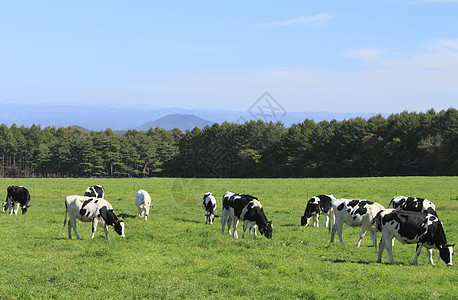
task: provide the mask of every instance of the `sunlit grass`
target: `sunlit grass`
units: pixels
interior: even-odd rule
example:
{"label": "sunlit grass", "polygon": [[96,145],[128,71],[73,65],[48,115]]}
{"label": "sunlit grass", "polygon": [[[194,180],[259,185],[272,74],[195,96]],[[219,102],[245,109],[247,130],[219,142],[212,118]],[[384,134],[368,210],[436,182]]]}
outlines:
{"label": "sunlit grass", "polygon": [[[433,255],[437,266],[430,266],[425,252],[419,256],[419,266],[411,266],[416,246],[396,244],[392,252],[397,265],[391,266],[385,251],[382,264],[376,264],[377,254],[371,243],[369,234],[363,239],[361,248],[354,247],[358,238],[359,228],[344,227],[343,234],[344,244],[329,242],[330,236],[321,219],[321,228],[301,227],[300,220],[308,197],[324,193],[332,193],[337,197],[359,198],[375,201],[387,206],[393,195],[420,196],[435,202],[449,242],[457,242],[458,208],[458,196],[458,177],[387,177],[382,178],[296,179],[176,179],[162,178],[140,179],[0,179],[0,197],[6,197],[6,187],[13,184],[26,186],[32,194],[31,207],[26,215],[10,216],[4,214],[0,216],[0,250],[2,254],[0,273],[2,280],[0,291],[1,298],[218,298],[393,298],[456,298],[458,277],[455,266],[447,268],[435,250]],[[200,206],[202,195],[208,191],[213,192],[218,200],[218,214],[221,209],[221,197],[226,190],[254,194],[262,202],[268,219],[274,222],[273,240],[261,236],[255,241],[250,237],[237,240],[226,234],[221,234],[220,219],[216,219],[214,226],[205,225],[204,211]],[[103,230],[99,227],[94,239],[90,240],[91,224],[77,221],[78,232],[82,240],[67,240],[67,226],[63,228],[65,195],[80,194],[91,184],[103,184],[106,190],[107,199],[126,223],[126,238],[122,239],[110,228],[110,240],[105,240]],[[140,187],[151,194],[154,206],[147,221],[136,218],[135,194]]]}

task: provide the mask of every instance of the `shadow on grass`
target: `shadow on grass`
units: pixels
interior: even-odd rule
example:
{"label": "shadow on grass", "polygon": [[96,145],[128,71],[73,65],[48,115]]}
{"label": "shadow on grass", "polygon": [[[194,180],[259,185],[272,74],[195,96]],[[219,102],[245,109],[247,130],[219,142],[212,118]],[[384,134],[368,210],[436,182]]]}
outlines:
{"label": "shadow on grass", "polygon": [[134,215],[131,215],[123,213],[120,214],[116,217],[121,218],[135,218],[138,216]]}
{"label": "shadow on grass", "polygon": [[296,227],[299,225],[297,224],[282,224],[277,226],[284,227]]}
{"label": "shadow on grass", "polygon": [[355,263],[368,265],[369,264],[375,263],[375,261],[361,261],[363,260],[357,261],[350,261],[343,259],[325,259],[323,260],[328,261],[334,263]]}
{"label": "shadow on grass", "polygon": [[194,223],[198,224],[203,223],[201,221],[193,220],[182,218],[175,218],[177,217],[173,218],[176,221],[181,221],[183,222]]}

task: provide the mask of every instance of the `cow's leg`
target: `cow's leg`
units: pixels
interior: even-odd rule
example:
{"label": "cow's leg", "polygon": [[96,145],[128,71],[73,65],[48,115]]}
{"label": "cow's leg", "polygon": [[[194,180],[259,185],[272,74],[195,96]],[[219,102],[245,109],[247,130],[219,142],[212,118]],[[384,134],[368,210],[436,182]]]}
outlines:
{"label": "cow's leg", "polygon": [[103,227],[104,229],[106,239],[109,239],[108,234],[108,227],[105,223]]}
{"label": "cow's leg", "polygon": [[71,222],[72,218],[70,217],[67,226],[68,224],[68,238],[71,239],[72,239],[71,233],[72,227]]}
{"label": "cow's leg", "polygon": [[361,241],[364,236],[365,236],[366,232],[369,228],[371,224],[368,223],[366,224],[363,223],[362,227],[360,232],[358,241],[356,245],[358,247],[360,247]]}
{"label": "cow's leg", "polygon": [[383,235],[379,243],[379,251],[378,256],[377,263],[381,263],[382,257],[383,252],[385,248],[385,241],[383,237]]}
{"label": "cow's leg", "polygon": [[98,222],[97,217],[96,219],[95,217],[92,221],[92,229],[91,240],[94,236],[97,228]]}
{"label": "cow's leg", "polygon": [[422,245],[421,243],[417,243],[416,251],[415,256],[413,261],[413,265],[417,265],[418,257],[420,254],[422,249]]}
{"label": "cow's leg", "polygon": [[258,225],[252,225],[250,230],[252,230],[253,235],[253,239],[256,240],[256,226]]}
{"label": "cow's leg", "polygon": [[376,242],[377,237],[376,234],[375,227],[373,228],[369,228],[373,244],[373,245],[371,246],[376,247],[376,244],[377,240]]}
{"label": "cow's leg", "polygon": [[431,248],[432,249],[427,249],[428,256],[430,264],[433,265],[434,265],[433,256],[432,258],[433,249]]}
{"label": "cow's leg", "polygon": [[315,214],[314,217],[314,225],[315,227],[319,227],[319,219],[320,215],[319,214]]}
{"label": "cow's leg", "polygon": [[14,210],[14,214],[17,215],[20,205],[19,201],[17,204],[16,202],[16,209]]}
{"label": "cow's leg", "polygon": [[71,239],[71,228],[72,228],[74,232],[77,239],[78,239],[79,241],[80,237],[77,232],[76,225],[76,218],[71,216],[70,215],[69,224],[68,222],[69,239]]}
{"label": "cow's leg", "polygon": [[243,223],[243,227],[242,238],[244,238],[244,235],[248,225],[247,221],[245,220]]}
{"label": "cow's leg", "polygon": [[234,238],[238,238],[237,229],[238,224],[239,220],[238,219],[234,217],[232,220],[233,230],[233,236]]}
{"label": "cow's leg", "polygon": [[343,243],[342,234],[343,222],[341,222],[339,221],[341,220],[337,221],[336,222],[333,226],[333,228],[331,234],[331,242],[333,242],[335,232],[337,231],[337,232],[339,239],[340,243],[344,244]]}
{"label": "cow's leg", "polygon": [[138,209],[138,217],[142,218],[142,210],[139,206]]}
{"label": "cow's leg", "polygon": [[227,220],[227,212],[226,214],[225,209],[223,209],[221,215],[221,222],[222,226],[221,233],[224,234],[224,231]]}
{"label": "cow's leg", "polygon": [[393,266],[395,264],[392,253],[392,243],[391,245],[390,240],[392,240],[392,237],[386,236],[382,236],[382,237],[384,240],[385,247],[388,253],[390,261],[390,262]]}
{"label": "cow's leg", "polygon": [[8,211],[9,215],[12,215],[14,211],[14,203],[11,199],[9,200],[8,201]]}
{"label": "cow's leg", "polygon": [[331,238],[330,242],[333,242],[334,241],[334,237],[336,232],[336,224],[334,223],[332,227],[331,234]]}
{"label": "cow's leg", "polygon": [[329,211],[326,215],[326,228],[328,228],[330,219],[330,218],[329,214],[330,215]]}

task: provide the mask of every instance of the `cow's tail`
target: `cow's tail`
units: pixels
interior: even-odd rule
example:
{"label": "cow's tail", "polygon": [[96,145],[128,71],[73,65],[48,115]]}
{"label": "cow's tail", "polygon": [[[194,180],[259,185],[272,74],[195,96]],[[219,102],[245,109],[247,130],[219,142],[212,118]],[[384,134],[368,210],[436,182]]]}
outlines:
{"label": "cow's tail", "polygon": [[67,206],[67,201],[65,201],[65,218],[63,226],[64,229],[66,222],[67,224],[67,215],[68,211]]}
{"label": "cow's tail", "polygon": [[390,208],[390,207],[393,202],[394,198],[392,198],[387,208],[387,209]]}

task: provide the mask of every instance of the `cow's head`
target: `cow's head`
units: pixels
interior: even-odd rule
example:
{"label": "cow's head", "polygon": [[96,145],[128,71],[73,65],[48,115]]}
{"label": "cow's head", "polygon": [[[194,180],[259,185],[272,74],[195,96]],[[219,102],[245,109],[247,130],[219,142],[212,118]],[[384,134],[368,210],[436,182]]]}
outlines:
{"label": "cow's head", "polygon": [[311,217],[309,217],[309,218],[304,215],[304,216],[301,217],[301,226],[307,226],[309,225],[311,221]]}
{"label": "cow's head", "polygon": [[273,226],[271,221],[269,221],[264,227],[259,226],[259,230],[261,234],[262,234],[267,238],[272,238],[272,236]]}
{"label": "cow's head", "polygon": [[440,255],[441,259],[445,262],[447,266],[452,266],[452,259],[454,251],[454,248],[455,244],[451,245],[447,244],[443,245],[440,245],[439,248]]}
{"label": "cow's head", "polygon": [[219,215],[216,215],[212,212],[208,212],[208,210],[205,214],[207,220],[206,221],[206,225],[208,222],[211,226],[212,225],[215,218],[219,217]]}
{"label": "cow's head", "polygon": [[154,205],[150,204],[144,203],[146,204],[141,204],[140,207],[140,209],[144,210],[146,218],[149,214],[149,210],[154,207],[152,206]]}
{"label": "cow's head", "polygon": [[20,208],[22,208],[22,214],[24,215],[27,211],[28,207],[30,207],[30,205],[24,205]]}
{"label": "cow's head", "polygon": [[125,225],[123,220],[119,220],[115,223],[114,228],[115,232],[122,238],[126,237],[124,233]]}

